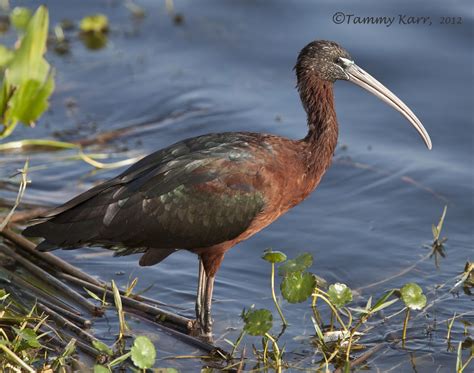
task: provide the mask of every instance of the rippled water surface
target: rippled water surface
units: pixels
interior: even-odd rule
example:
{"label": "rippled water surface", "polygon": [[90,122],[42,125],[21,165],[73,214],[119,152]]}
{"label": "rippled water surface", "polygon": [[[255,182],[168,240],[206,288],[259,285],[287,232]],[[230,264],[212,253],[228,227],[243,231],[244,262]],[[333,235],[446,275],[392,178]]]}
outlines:
{"label": "rippled water surface", "polygon": [[[146,154],[184,138],[211,132],[255,130],[299,139],[306,134],[305,115],[296,92],[293,68],[298,51],[312,39],[330,39],[344,45],[358,64],[388,86],[416,112],[430,133],[435,147],[429,152],[408,123],[397,113],[377,99],[347,82],[336,82],[335,89],[340,135],[335,161],[315,193],[268,228],[228,252],[216,281],[214,306],[215,330],[219,345],[226,346],[221,338],[236,339],[241,323],[239,315],[243,307],[273,307],[269,289],[269,266],[260,257],[265,248],[284,250],[291,258],[304,250],[314,254],[313,271],[331,282],[342,282],[359,291],[355,303],[363,304],[370,294],[376,295],[414,280],[428,292],[428,300],[442,299],[416,320],[408,332],[413,338],[404,349],[388,342],[397,323],[372,329],[365,342],[369,346],[386,343],[367,365],[373,370],[393,368],[397,371],[454,372],[456,353],[446,351],[446,320],[455,313],[468,313],[464,319],[472,321],[473,298],[467,295],[451,296],[447,285],[436,291],[437,284],[452,283],[468,259],[473,259],[473,48],[473,10],[467,1],[431,1],[429,7],[409,1],[297,1],[175,1],[175,10],[185,16],[182,25],[174,24],[162,1],[140,1],[148,15],[140,22],[132,20],[126,7],[119,1],[47,1],[53,24],[64,18],[78,20],[85,15],[101,11],[109,16],[112,28],[106,49],[90,51],[74,38],[70,55],[47,54],[57,73],[57,86],[50,109],[35,129],[19,128],[10,139],[54,137],[71,141],[135,123],[149,123],[110,143],[86,151],[108,153],[112,161]],[[125,286],[130,277],[139,276],[139,288],[153,287],[146,293],[168,303],[183,306],[191,317],[194,305],[197,270],[197,257],[184,251],[175,254],[156,267],[138,268],[137,256],[113,259],[109,251],[85,249],[57,254],[106,281],[113,279]],[[23,201],[43,205],[56,205],[122,170],[94,172],[88,164],[63,159],[75,152],[42,152],[31,154],[32,182]],[[314,350],[307,338],[313,334],[308,304],[284,305],[283,309],[291,324],[283,339],[291,359],[303,360],[302,366],[310,367]],[[363,16],[396,16],[400,14],[431,16],[433,25],[336,25],[331,19],[336,11]],[[425,256],[431,239],[431,224],[437,222],[445,204],[449,205],[445,226],[447,256],[437,270],[432,260],[422,260],[410,271],[402,272]],[[132,327],[155,336],[159,356],[196,353],[189,347],[138,323]],[[22,164],[25,154],[0,154],[1,176],[5,180]],[[112,318],[97,320],[94,327],[99,336],[112,340],[118,323]],[[184,371],[198,371],[204,362],[198,360],[160,361],[158,366],[182,367]],[[441,16],[463,16],[463,25],[439,25]],[[0,198],[13,201],[17,192],[14,187],[0,191]],[[461,322],[455,325],[453,340],[464,340]],[[13,34],[7,34],[3,41],[13,40]],[[392,276],[397,276],[380,285],[375,284]],[[247,339],[248,347],[258,340]]]}

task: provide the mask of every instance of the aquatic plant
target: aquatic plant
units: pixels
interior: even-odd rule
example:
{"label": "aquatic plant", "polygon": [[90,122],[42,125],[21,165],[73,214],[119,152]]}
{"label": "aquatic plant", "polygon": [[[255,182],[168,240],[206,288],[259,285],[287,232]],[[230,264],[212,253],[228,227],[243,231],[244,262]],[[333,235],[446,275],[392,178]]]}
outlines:
{"label": "aquatic plant", "polygon": [[[262,258],[271,263],[271,287],[272,297],[283,324],[283,328],[278,337],[272,336],[273,319],[271,311],[266,309],[251,309],[247,311],[243,311],[241,316],[244,322],[243,328],[235,343],[228,341],[232,346],[231,359],[233,357],[245,334],[262,337],[262,350],[257,349],[254,345],[254,354],[257,360],[266,366],[270,364],[278,371],[288,364],[284,360],[284,348],[280,348],[278,342],[284,334],[287,324],[277,300],[274,284],[275,267],[278,266],[278,273],[281,277],[280,292],[282,297],[289,303],[300,303],[312,297],[311,307],[313,314],[312,318],[315,331],[314,343],[322,356],[320,366],[328,370],[331,363],[335,367],[343,367],[344,371],[349,371],[352,366],[351,354],[363,347],[357,343],[364,334],[361,329],[376,314],[402,300],[405,307],[393,313],[393,317],[404,311],[406,312],[401,338],[402,344],[406,339],[406,331],[410,315],[410,310],[420,310],[425,307],[427,299],[420,287],[414,283],[409,283],[400,289],[389,290],[375,301],[370,296],[364,307],[347,307],[353,300],[353,292],[346,284],[338,283],[331,284],[325,291],[325,281],[308,271],[313,263],[313,256],[308,253],[303,253],[293,259],[288,260],[285,253],[269,249],[264,252]],[[328,307],[330,314],[330,323],[324,322],[321,315],[323,304]],[[273,346],[271,352],[268,347],[270,343]],[[318,304],[318,300],[322,300],[322,304]]]}
{"label": "aquatic plant", "polygon": [[[49,25],[49,17],[46,7],[40,6],[32,17],[27,22],[25,32],[18,41],[20,45],[7,60],[4,67],[0,97],[0,120],[3,127],[0,131],[0,138],[4,138],[11,134],[19,122],[29,126],[34,126],[36,120],[45,112],[49,105],[48,101],[54,89],[54,71],[44,57]],[[18,21],[18,25],[25,21],[26,16],[22,15]]]}
{"label": "aquatic plant", "polygon": [[444,206],[443,212],[437,225],[432,224],[432,229],[433,241],[430,246],[426,245],[424,246],[431,250],[430,258],[434,258],[436,268],[439,268],[439,257],[444,258],[446,256],[444,248],[444,244],[448,239],[445,237],[441,237],[441,234],[443,227],[447,211],[447,206]]}

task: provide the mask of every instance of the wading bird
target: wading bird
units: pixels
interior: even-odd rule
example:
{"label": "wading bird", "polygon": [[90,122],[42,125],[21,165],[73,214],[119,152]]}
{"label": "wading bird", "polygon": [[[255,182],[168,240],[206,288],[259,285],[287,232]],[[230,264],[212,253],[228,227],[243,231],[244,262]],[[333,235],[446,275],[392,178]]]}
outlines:
{"label": "wading bird", "polygon": [[336,43],[328,41],[314,41],[302,49],[296,63],[297,86],[303,106],[307,114],[308,134],[302,140],[293,140],[269,134],[240,132],[210,134],[184,140],[145,157],[118,176],[91,189],[41,216],[35,224],[25,229],[23,235],[44,238],[37,248],[45,251],[60,248],[76,248],[87,245],[97,245],[116,250],[117,255],[143,253],[138,264],[145,266],[155,265],[177,250],[189,250],[199,256],[199,273],[196,306],[197,326],[203,335],[210,335],[212,321],[210,312],[215,277],[227,250],[261,230],[304,199],[315,189],[331,162],[338,138],[338,129],[333,94],[333,83],[337,80],[348,80],[369,91],[397,110],[415,127],[430,150],[432,145],[428,134],[419,120],[405,104],[373,77],[356,65],[348,53]]}

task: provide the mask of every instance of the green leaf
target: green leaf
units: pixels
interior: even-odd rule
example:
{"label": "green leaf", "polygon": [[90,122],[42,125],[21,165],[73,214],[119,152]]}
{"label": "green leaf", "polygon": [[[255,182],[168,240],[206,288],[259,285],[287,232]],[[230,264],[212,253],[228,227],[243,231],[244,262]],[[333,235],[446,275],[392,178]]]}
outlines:
{"label": "green leaf", "polygon": [[83,288],[87,293],[90,297],[100,302],[102,302],[102,299],[97,295],[88,289],[84,287]]}
{"label": "green leaf", "polygon": [[380,298],[376,301],[373,307],[369,307],[371,312],[377,312],[384,308],[385,308],[394,303],[399,299],[397,298],[395,299],[387,302],[388,298],[394,294],[395,290],[391,290],[386,293]]}
{"label": "green leaf", "polygon": [[381,310],[390,306],[395,303],[400,299],[396,298],[389,301],[383,303],[378,306],[373,308],[371,311],[372,312],[376,312],[381,311]]}
{"label": "green leaf", "polygon": [[294,259],[289,260],[285,263],[280,266],[278,272],[280,276],[285,276],[288,274],[296,272],[303,272],[312,265],[313,261],[313,256],[309,253],[303,253]]}
{"label": "green leaf", "polygon": [[111,356],[113,355],[113,351],[104,343],[98,340],[93,340],[92,343],[93,347],[100,352],[104,353],[109,356]]}
{"label": "green leaf", "polygon": [[32,13],[30,9],[25,7],[16,7],[11,11],[10,16],[10,21],[13,26],[17,29],[20,30],[24,30],[27,26],[29,21],[30,21]]}
{"label": "green leaf", "polygon": [[340,283],[336,283],[329,286],[328,293],[330,301],[338,308],[342,307],[351,301],[352,301],[352,294],[351,289],[344,284]]}
{"label": "green leaf", "polygon": [[141,369],[145,369],[152,368],[155,362],[156,356],[156,352],[155,348],[153,344],[148,337],[144,336],[138,336],[135,340],[133,345],[131,349],[131,358],[135,366]]}
{"label": "green leaf", "polygon": [[125,315],[123,310],[122,299],[120,293],[120,292],[113,279],[111,282],[114,301],[118,316],[119,320],[119,340],[124,336],[128,329],[128,327],[125,320]]}
{"label": "green leaf", "polygon": [[33,329],[27,328],[26,328],[22,330],[15,328],[13,328],[18,336],[25,341],[28,345],[29,346],[33,348],[37,348],[41,347],[41,345],[38,341],[37,339],[38,337],[36,333]]}
{"label": "green leaf", "polygon": [[4,45],[0,44],[0,68],[2,69],[10,62],[14,55],[14,52],[6,47]]}
{"label": "green leaf", "polygon": [[444,223],[444,222],[446,215],[447,209],[447,205],[445,205],[443,211],[442,215],[438,224],[436,228],[437,233],[437,237],[436,237],[438,240],[441,233]]}
{"label": "green leaf", "polygon": [[15,124],[21,121],[26,124],[32,125],[48,107],[48,99],[54,89],[54,81],[53,74],[50,74],[44,82],[42,82],[35,80],[29,80],[21,84],[18,89],[15,90],[8,103],[9,107],[7,110],[6,115],[7,121]]}
{"label": "green leaf", "polygon": [[108,363],[108,367],[111,369],[115,366],[120,364],[125,361],[131,356],[131,352],[130,351],[116,358]]}
{"label": "green leaf", "polygon": [[109,373],[112,371],[106,367],[102,365],[94,365],[94,369],[93,372],[96,373]]}
{"label": "green leaf", "polygon": [[50,66],[43,57],[46,50],[46,43],[48,31],[49,19],[48,11],[45,6],[40,6],[28,24],[25,34],[21,41],[20,47],[16,50],[15,54],[8,67],[8,80],[10,84],[17,86],[29,80],[35,80],[40,82],[44,82],[49,74]]}
{"label": "green leaf", "polygon": [[427,299],[422,290],[420,286],[415,283],[408,283],[400,290],[402,299],[407,307],[414,310],[420,310],[426,305]]}
{"label": "green leaf", "polygon": [[0,301],[2,301],[6,299],[9,295],[9,293],[7,293],[4,289],[0,289]]}
{"label": "green leaf", "polygon": [[67,344],[64,349],[61,355],[62,357],[66,357],[71,355],[75,352],[76,348],[76,343],[78,341],[74,338],[72,338]]}
{"label": "green leaf", "polygon": [[101,14],[94,14],[96,15],[85,16],[81,21],[79,26],[81,31],[84,32],[102,33],[107,31],[109,26],[108,19],[105,15]]}
{"label": "green leaf", "polygon": [[245,324],[244,327],[244,331],[251,335],[256,336],[261,336],[266,334],[272,327],[272,322],[273,318],[272,314],[269,310],[265,309],[260,309],[256,310],[250,310],[242,315]]}
{"label": "green leaf", "polygon": [[48,107],[48,100],[54,88],[54,74],[44,57],[49,23],[49,16],[46,7],[40,6],[28,23],[25,34],[21,40],[19,48],[14,53],[6,66],[0,96],[0,120],[4,127],[0,132],[0,138],[8,136],[19,122],[31,125],[39,118]]}
{"label": "green leaf", "polygon": [[263,256],[261,257],[265,260],[271,263],[277,263],[284,262],[287,258],[287,257],[283,252],[277,251],[273,251],[270,249],[269,249],[265,251]]}
{"label": "green leaf", "polygon": [[289,303],[300,303],[304,301],[310,297],[316,285],[316,281],[314,277],[311,273],[294,272],[286,275],[280,285],[280,289],[283,296]]}

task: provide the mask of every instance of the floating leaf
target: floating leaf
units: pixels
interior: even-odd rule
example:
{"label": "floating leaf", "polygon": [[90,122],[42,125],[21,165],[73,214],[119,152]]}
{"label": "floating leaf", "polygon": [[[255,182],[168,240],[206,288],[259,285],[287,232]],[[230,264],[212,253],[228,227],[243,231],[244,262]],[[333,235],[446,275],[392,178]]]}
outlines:
{"label": "floating leaf", "polygon": [[264,335],[272,328],[272,322],[273,318],[272,314],[269,310],[265,309],[259,309],[257,310],[250,310],[247,312],[242,314],[243,319],[245,323],[244,327],[244,331],[251,335],[255,336]]}
{"label": "floating leaf", "polygon": [[100,14],[95,14],[93,15],[87,16],[82,19],[79,26],[81,31],[87,33],[91,32],[92,33],[103,33],[108,30],[109,24],[107,16]]}
{"label": "floating leaf", "polygon": [[340,283],[336,283],[329,286],[328,293],[330,301],[338,308],[342,307],[346,304],[352,301],[352,294],[351,289],[344,284]]}
{"label": "floating leaf", "polygon": [[261,257],[265,260],[271,263],[279,263],[284,262],[287,258],[287,257],[283,252],[277,251],[273,251],[270,249],[265,251],[263,256]]}
{"label": "floating leaf", "polygon": [[283,296],[289,303],[300,303],[306,300],[312,293],[316,285],[316,281],[314,277],[311,273],[293,272],[284,277],[283,281],[281,282],[280,289]]}
{"label": "floating leaf", "polygon": [[303,253],[294,259],[289,260],[285,263],[280,266],[278,271],[280,276],[285,276],[288,274],[296,272],[303,272],[312,265],[313,261],[313,256],[309,253]]}
{"label": "floating leaf", "polygon": [[22,30],[26,29],[27,25],[31,18],[32,14],[31,10],[29,8],[23,7],[16,7],[11,11],[10,16],[10,21],[13,26],[17,29]]}
{"label": "floating leaf", "polygon": [[111,356],[113,355],[113,351],[104,343],[98,340],[93,340],[92,343],[93,347],[100,352],[104,353],[109,356]]}
{"label": "floating leaf", "polygon": [[156,356],[156,352],[155,348],[153,344],[148,337],[144,336],[138,336],[135,340],[133,345],[131,349],[131,358],[135,366],[141,369],[145,369],[152,368],[155,362]]}
{"label": "floating leaf", "polygon": [[427,300],[426,296],[423,293],[423,291],[420,286],[415,283],[408,283],[400,290],[402,299],[407,307],[414,310],[419,310],[423,308],[426,304]]}

